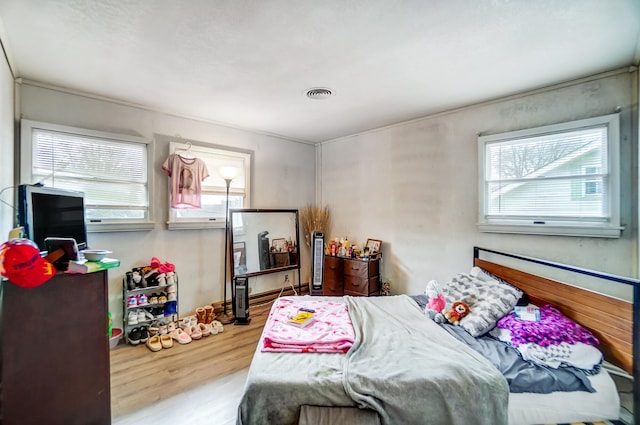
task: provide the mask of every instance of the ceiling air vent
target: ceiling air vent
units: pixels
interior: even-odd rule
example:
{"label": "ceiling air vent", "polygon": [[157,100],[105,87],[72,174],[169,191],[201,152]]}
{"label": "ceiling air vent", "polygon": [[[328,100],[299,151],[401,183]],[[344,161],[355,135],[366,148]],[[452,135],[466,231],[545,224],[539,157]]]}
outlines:
{"label": "ceiling air vent", "polygon": [[333,93],[330,89],[326,88],[312,88],[308,90],[307,89],[306,96],[311,99],[318,100],[326,99],[332,96],[334,94]]}

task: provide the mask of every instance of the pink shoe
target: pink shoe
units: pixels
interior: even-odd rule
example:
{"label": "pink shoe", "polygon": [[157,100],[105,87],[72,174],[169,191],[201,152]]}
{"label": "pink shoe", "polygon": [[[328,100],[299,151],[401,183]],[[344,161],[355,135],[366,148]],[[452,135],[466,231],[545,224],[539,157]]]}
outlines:
{"label": "pink shoe", "polygon": [[187,344],[191,342],[192,338],[184,331],[180,328],[176,328],[172,333],[171,331],[170,336],[180,344]]}
{"label": "pink shoe", "polygon": [[191,337],[192,339],[197,340],[201,339],[202,337],[202,333],[200,329],[197,325],[194,325],[189,327],[186,331]]}
{"label": "pink shoe", "polygon": [[203,337],[207,337],[207,336],[211,335],[211,326],[207,324],[203,323],[199,323],[198,325],[199,329],[200,330]]}

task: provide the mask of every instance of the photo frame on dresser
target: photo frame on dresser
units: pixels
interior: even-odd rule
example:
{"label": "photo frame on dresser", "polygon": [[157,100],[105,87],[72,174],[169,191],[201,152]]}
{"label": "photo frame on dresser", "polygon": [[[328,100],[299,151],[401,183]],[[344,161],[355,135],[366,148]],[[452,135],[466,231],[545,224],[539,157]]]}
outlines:
{"label": "photo frame on dresser", "polygon": [[367,241],[364,248],[368,248],[369,254],[370,256],[374,257],[380,254],[382,242],[381,240],[371,239],[367,239]]}

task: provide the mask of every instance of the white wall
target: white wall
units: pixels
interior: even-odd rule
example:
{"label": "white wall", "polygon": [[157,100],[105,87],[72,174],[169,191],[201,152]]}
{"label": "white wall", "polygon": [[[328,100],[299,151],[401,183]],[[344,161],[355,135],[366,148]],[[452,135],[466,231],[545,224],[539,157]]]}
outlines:
{"label": "white wall", "polygon": [[[15,215],[13,207],[14,201],[14,128],[14,83],[10,68],[0,48],[0,153],[0,190],[6,189],[0,195],[0,199],[8,204],[0,203],[0,242],[5,241],[9,231],[13,226]],[[0,20],[0,27],[3,25]]]}
{"label": "white wall", "polygon": [[[636,137],[632,131],[633,83],[634,75],[625,71],[512,97],[395,125],[323,143],[320,149],[321,202],[332,210],[332,237],[347,237],[360,245],[370,238],[383,240],[382,277],[391,281],[393,293],[423,293],[426,282],[432,278],[445,283],[456,273],[470,270],[472,262],[472,249],[474,245],[532,256],[627,276],[637,276],[637,214],[638,196],[635,185]],[[622,210],[621,221],[627,226],[620,239],[604,239],[577,237],[515,235],[482,233],[477,230],[478,195],[477,133],[490,134],[614,113],[616,106],[621,106]],[[628,298],[630,291],[612,290],[609,285],[584,283],[584,278],[575,282]]]}
{"label": "white wall", "polygon": [[[223,299],[224,229],[166,231],[168,212],[167,176],[161,171],[161,164],[169,153],[169,141],[177,135],[188,140],[253,151],[252,188],[252,208],[279,208],[296,209],[315,201],[315,147],[273,137],[155,112],[114,102],[22,83],[20,90],[22,118],[97,130],[141,136],[154,139],[155,145],[154,174],[154,189],[156,196],[154,208],[156,223],[154,230],[144,232],[90,233],[88,237],[91,247],[113,250],[113,256],[121,260],[121,267],[110,272],[109,305],[116,324],[121,323],[122,311],[122,275],[132,267],[148,264],[152,256],[175,264],[179,275],[179,310],[182,315],[193,312],[197,307]],[[282,287],[283,276],[279,273],[250,279],[250,285],[254,293]],[[303,282],[308,264],[308,255],[303,252]]]}

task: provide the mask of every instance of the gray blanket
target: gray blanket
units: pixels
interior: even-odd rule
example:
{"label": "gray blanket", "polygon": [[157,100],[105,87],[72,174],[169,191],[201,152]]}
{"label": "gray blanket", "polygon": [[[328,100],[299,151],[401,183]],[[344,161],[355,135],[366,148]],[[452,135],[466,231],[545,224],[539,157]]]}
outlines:
{"label": "gray blanket", "polygon": [[293,425],[297,423],[301,405],[334,406],[357,406],[377,411],[384,425],[401,424],[477,424],[498,425],[507,423],[508,386],[501,374],[484,358],[458,341],[434,323],[426,319],[420,309],[408,296],[356,298],[345,297],[356,334],[355,344],[347,354],[289,353],[261,353],[260,342],[252,363],[238,413],[238,425],[264,424]]}

